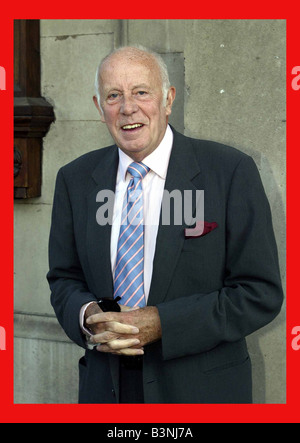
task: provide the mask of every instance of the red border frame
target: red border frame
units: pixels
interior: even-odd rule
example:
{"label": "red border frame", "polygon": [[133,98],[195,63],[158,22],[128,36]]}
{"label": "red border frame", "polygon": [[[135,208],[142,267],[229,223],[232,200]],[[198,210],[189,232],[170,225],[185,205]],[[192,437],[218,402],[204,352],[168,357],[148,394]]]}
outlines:
{"label": "red border frame", "polygon": [[[296,91],[291,86],[293,77],[292,68],[300,65],[299,36],[299,6],[285,3],[275,4],[254,0],[247,8],[238,2],[225,2],[215,1],[210,5],[185,4],[185,10],[175,8],[176,4],[154,1],[151,6],[152,15],[142,11],[140,3],[135,1],[117,6],[115,2],[113,12],[107,5],[105,10],[93,1],[82,10],[82,5],[54,0],[49,4],[41,6],[39,2],[15,3],[1,12],[0,27],[1,50],[0,63],[6,70],[6,91],[0,91],[2,161],[1,165],[3,210],[1,220],[0,238],[2,279],[0,302],[0,325],[6,329],[6,350],[0,352],[0,423],[57,423],[61,422],[106,423],[133,423],[132,415],[134,411],[134,423],[272,423],[276,422],[293,423],[299,422],[299,405],[300,385],[298,381],[300,352],[292,350],[292,328],[300,325],[299,300],[296,277],[298,269],[296,253],[298,235],[296,225],[292,226],[292,221],[297,219],[297,206],[292,203],[296,195],[298,166],[297,157],[299,146],[297,127],[299,111],[300,90]],[[99,19],[111,18],[118,19],[285,19],[287,24],[287,199],[288,203],[287,224],[288,228],[287,243],[288,248],[287,265],[288,272],[287,277],[287,404],[269,405],[140,405],[129,408],[124,405],[97,405],[95,414],[95,405],[13,405],[13,177],[11,168],[13,160],[13,20],[18,18],[60,19],[64,18]],[[102,13],[95,14],[100,8]]]}

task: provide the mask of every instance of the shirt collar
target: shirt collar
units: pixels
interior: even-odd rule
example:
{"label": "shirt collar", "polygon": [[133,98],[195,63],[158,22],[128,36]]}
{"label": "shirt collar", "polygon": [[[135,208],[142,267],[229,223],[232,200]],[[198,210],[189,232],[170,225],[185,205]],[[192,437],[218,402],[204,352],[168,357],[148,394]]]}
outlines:
{"label": "shirt collar", "polygon": [[[171,152],[173,143],[173,133],[169,125],[168,125],[164,136],[161,142],[157,148],[149,155],[142,162],[151,169],[155,173],[161,177],[161,178],[166,179],[167,171]],[[119,169],[120,177],[124,182],[126,179],[126,174],[128,167],[133,161],[131,158],[120,149],[118,149],[119,153]]]}

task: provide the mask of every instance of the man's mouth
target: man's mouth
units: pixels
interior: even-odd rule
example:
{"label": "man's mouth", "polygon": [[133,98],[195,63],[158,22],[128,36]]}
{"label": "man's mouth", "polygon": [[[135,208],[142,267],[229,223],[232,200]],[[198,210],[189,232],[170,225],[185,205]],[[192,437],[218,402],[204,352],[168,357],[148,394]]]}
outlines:
{"label": "man's mouth", "polygon": [[133,124],[128,124],[121,127],[123,129],[121,130],[129,131],[134,130],[143,126],[144,125],[140,123],[137,123]]}

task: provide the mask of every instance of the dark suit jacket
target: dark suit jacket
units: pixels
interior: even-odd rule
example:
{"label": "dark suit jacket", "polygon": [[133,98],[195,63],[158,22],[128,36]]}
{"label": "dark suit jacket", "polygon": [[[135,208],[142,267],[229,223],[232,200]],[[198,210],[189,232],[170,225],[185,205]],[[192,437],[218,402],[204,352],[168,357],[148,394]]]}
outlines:
{"label": "dark suit jacket", "polygon": [[[185,238],[185,224],[160,225],[157,240],[148,305],[157,306],[162,324],[162,340],[145,347],[143,378],[145,403],[251,403],[251,368],[245,337],[273,320],[280,310],[283,297],[276,249],[269,206],[256,166],[252,158],[233,148],[209,141],[194,140],[174,131],[174,142],[165,186],[166,190],[205,190],[205,221],[218,223],[218,227],[206,235],[196,238]],[[96,220],[96,213],[101,203],[96,202],[97,193],[105,188],[114,191],[118,164],[118,153],[115,145],[86,154],[60,169],[57,177],[49,247],[50,269],[47,276],[51,290],[51,301],[59,321],[68,336],[80,346],[85,347],[85,341],[79,326],[79,311],[83,304],[101,297],[112,297],[113,287],[110,258],[110,225],[100,226]],[[87,350],[79,363],[80,380],[79,403],[118,403],[119,387],[119,365],[117,356]]]}

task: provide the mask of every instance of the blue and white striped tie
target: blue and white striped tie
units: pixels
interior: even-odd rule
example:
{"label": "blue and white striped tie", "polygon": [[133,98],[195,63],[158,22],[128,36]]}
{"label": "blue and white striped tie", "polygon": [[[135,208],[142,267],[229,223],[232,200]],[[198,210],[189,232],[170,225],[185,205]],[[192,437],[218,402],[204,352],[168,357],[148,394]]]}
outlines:
{"label": "blue and white striped tie", "polygon": [[118,245],[114,282],[114,298],[121,297],[120,304],[132,307],[138,306],[142,307],[146,306],[146,301],[144,291],[144,230],[143,207],[143,199],[142,180],[150,169],[142,163],[133,162],[128,168],[128,171],[132,176],[128,186],[126,195],[124,199]]}

